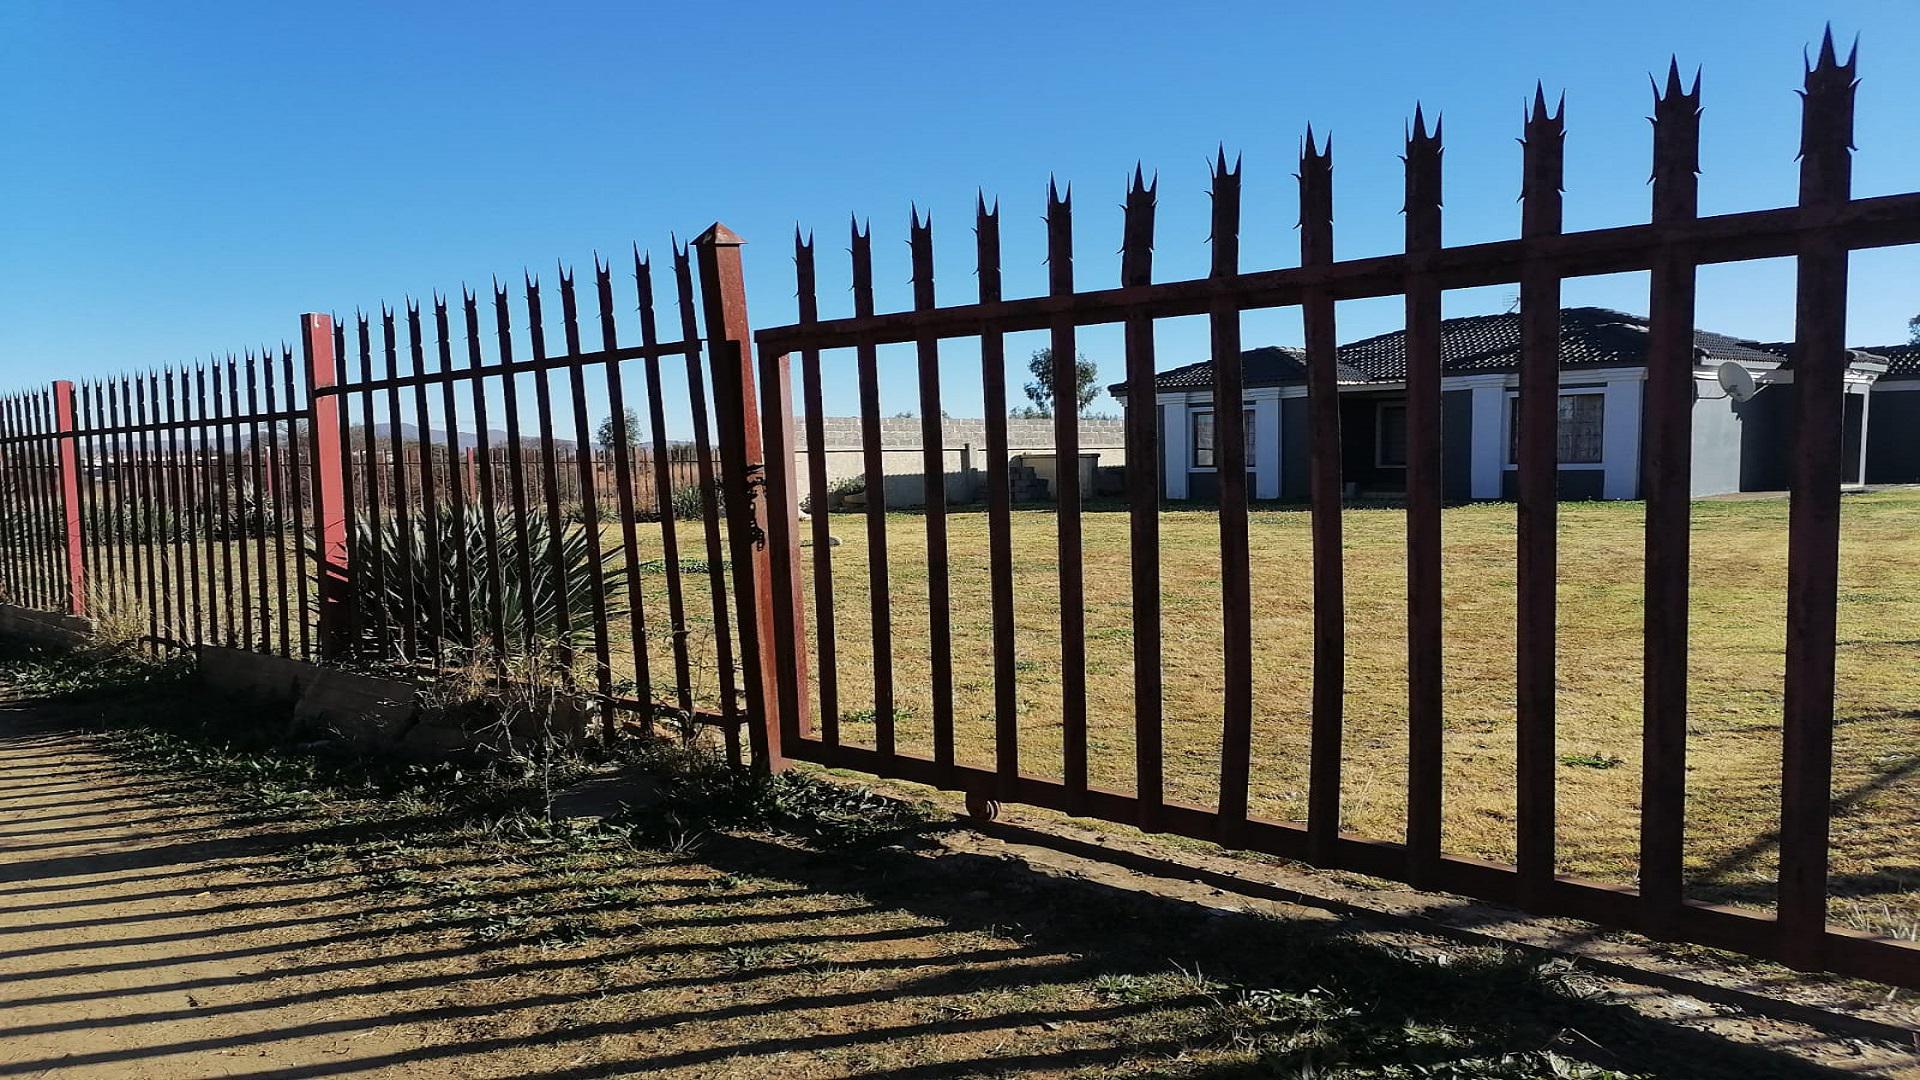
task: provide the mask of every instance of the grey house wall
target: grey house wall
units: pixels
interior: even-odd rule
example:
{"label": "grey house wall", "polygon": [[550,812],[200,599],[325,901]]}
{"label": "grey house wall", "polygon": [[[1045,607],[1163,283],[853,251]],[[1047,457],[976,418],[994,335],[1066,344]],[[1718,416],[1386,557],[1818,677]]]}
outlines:
{"label": "grey house wall", "polygon": [[1741,471],[1744,418],[1734,410],[1737,403],[1723,394],[1702,395],[1696,382],[1693,418],[1690,495],[1700,497],[1736,492],[1741,489]]}
{"label": "grey house wall", "polygon": [[1866,482],[1875,484],[1920,483],[1920,378],[1883,380],[1872,392],[1869,413],[1870,422],[1866,460]]}

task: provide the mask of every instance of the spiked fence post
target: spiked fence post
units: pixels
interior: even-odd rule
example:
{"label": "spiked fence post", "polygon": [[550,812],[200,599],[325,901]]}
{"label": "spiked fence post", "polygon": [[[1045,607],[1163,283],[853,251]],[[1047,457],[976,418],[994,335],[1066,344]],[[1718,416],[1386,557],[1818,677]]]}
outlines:
{"label": "spiked fence post", "polygon": [[[1517,862],[1521,906],[1538,911],[1547,901],[1555,871],[1555,684],[1556,632],[1560,277],[1556,268],[1530,256],[1523,265],[1520,284],[1521,345],[1517,468],[1517,793]],[[1522,237],[1532,241],[1560,233],[1565,104],[1550,114],[1542,87],[1538,87],[1525,127]]]}
{"label": "spiked fence post", "polygon": [[[1784,937],[1783,958],[1796,966],[1815,967],[1822,961],[1827,914],[1836,654],[1837,602],[1846,353],[1844,342],[1848,288],[1848,251],[1830,230],[1804,240],[1797,262],[1794,429],[1791,472],[1778,918]],[[1829,27],[1816,60],[1805,75],[1799,203],[1808,217],[1845,205],[1850,198],[1854,98],[1857,51],[1839,63]]]}
{"label": "spiked fence post", "polygon": [[740,251],[744,241],[724,224],[716,223],[692,242],[698,253],[699,280],[720,433],[725,507],[728,521],[741,664],[744,674],[749,740],[754,768],[771,773],[785,769],[776,691],[786,681],[805,679],[802,667],[783,670],[776,662],[773,641],[775,600],[766,529],[769,510],[759,497],[765,486],[765,468]]}
{"label": "spiked fence post", "polygon": [[1405,244],[1410,266],[1405,302],[1407,374],[1406,437],[1408,634],[1408,801],[1406,837],[1409,879],[1418,885],[1430,882],[1438,870],[1442,840],[1443,780],[1443,646],[1442,509],[1444,482],[1440,286],[1427,266],[1442,244],[1442,135],[1438,118],[1429,134],[1423,110],[1417,105],[1405,150]]}
{"label": "spiked fence post", "polygon": [[75,429],[74,383],[61,379],[53,383],[55,431],[58,435],[58,480],[63,512],[63,537],[65,545],[68,611],[72,616],[84,616],[86,609],[85,563],[82,538],[78,450]]}
{"label": "spiked fence post", "polygon": [[[1309,289],[1301,304],[1307,365],[1311,481],[1314,639],[1308,807],[1308,859],[1325,866],[1331,862],[1337,837],[1341,802],[1345,641],[1341,448],[1334,297],[1328,290]],[[1331,135],[1317,149],[1310,125],[1303,143],[1299,175],[1302,266],[1327,266],[1333,262]]]}
{"label": "spiked fence post", "polygon": [[321,659],[334,661],[346,655],[354,638],[348,556],[345,466],[342,438],[341,396],[331,391],[337,384],[334,325],[330,315],[309,313],[301,315],[301,339],[305,364],[307,399],[312,414],[307,428],[310,441],[309,463],[317,560],[317,634]]}
{"label": "spiked fence post", "polygon": [[[1643,759],[1639,873],[1644,931],[1664,936],[1672,933],[1682,905],[1686,789],[1689,533],[1696,275],[1692,252],[1678,245],[1665,249],[1650,273],[1648,370],[1645,407],[1646,501],[1643,654]],[[1652,220],[1656,226],[1684,224],[1698,217],[1699,76],[1690,94],[1683,88],[1676,60],[1671,64],[1664,96],[1655,85]]]}

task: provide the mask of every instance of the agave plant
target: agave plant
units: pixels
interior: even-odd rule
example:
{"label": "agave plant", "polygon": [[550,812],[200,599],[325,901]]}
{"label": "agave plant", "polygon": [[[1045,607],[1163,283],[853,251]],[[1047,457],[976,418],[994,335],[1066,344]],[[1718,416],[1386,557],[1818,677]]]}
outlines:
{"label": "agave plant", "polygon": [[[592,636],[592,616],[589,598],[596,577],[605,597],[609,622],[625,616],[625,571],[618,545],[608,545],[595,560],[585,528],[564,524],[559,535],[559,573],[556,577],[551,530],[543,513],[495,513],[489,544],[488,515],[441,506],[433,516],[418,516],[404,522],[384,521],[377,533],[363,520],[358,522],[350,544],[357,577],[357,621],[361,629],[414,627],[424,647],[436,637],[447,644],[492,641],[492,606],[497,590],[504,639],[492,644],[506,656],[559,644],[579,645]],[[557,627],[561,582],[565,587],[572,630],[563,636]],[[438,626],[433,623],[436,598],[441,612]]]}

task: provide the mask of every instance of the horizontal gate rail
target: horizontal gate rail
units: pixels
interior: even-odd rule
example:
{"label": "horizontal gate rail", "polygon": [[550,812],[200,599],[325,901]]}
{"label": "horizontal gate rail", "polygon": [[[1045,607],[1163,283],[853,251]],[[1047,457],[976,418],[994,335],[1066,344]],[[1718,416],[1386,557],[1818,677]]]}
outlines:
{"label": "horizontal gate rail", "polygon": [[[1560,216],[1565,112],[1537,88],[1524,124],[1520,237],[1451,248],[1441,242],[1441,131],[1417,108],[1406,142],[1406,253],[1343,261],[1333,256],[1332,147],[1307,131],[1299,161],[1301,253],[1298,267],[1247,272],[1240,268],[1240,168],[1222,151],[1212,168],[1212,270],[1204,279],[1150,281],[1156,191],[1137,168],[1127,194],[1119,287],[1081,290],[1072,277],[1071,195],[1047,188],[1047,295],[1002,298],[998,208],[976,207],[978,301],[941,307],[932,296],[932,221],[915,208],[910,228],[915,290],[909,310],[874,311],[870,230],[853,231],[853,316],[819,317],[811,241],[796,247],[801,320],[757,332],[763,363],[801,356],[810,495],[822,497],[820,354],[855,352],[867,460],[868,626],[835,612],[829,534],[816,516],[812,604],[817,622],[821,716],[782,700],[783,752],[792,758],[966,792],[972,808],[994,799],[1016,801],[1781,960],[1920,988],[1920,946],[1831,926],[1827,901],[1833,739],[1847,253],[1920,241],[1920,192],[1856,199],[1849,192],[1855,64],[1839,59],[1829,35],[1806,72],[1798,206],[1700,217],[1697,211],[1700,85],[1684,86],[1676,62],[1655,94],[1653,217],[1651,223],[1564,233]],[[1779,914],[1697,903],[1685,895],[1688,460],[1695,276],[1702,265],[1779,257],[1797,259],[1794,468],[1791,480]],[[1303,310],[1312,532],[1313,684],[1305,823],[1250,820],[1247,806],[1252,682],[1245,462],[1239,409],[1215,408],[1224,676],[1219,688],[1220,786],[1216,807],[1184,805],[1165,796],[1161,636],[1154,320],[1206,316],[1216,403],[1242,398],[1240,313],[1277,307]],[[1596,884],[1558,874],[1555,846],[1556,686],[1556,645],[1558,565],[1557,423],[1561,285],[1567,277],[1650,271],[1643,767],[1639,889]],[[1073,386],[1076,328],[1121,324],[1127,362],[1126,505],[1130,520],[1135,795],[1088,786],[1077,414],[1064,399],[1055,412],[1061,705],[1057,779],[1037,777],[1018,719],[1005,441],[1004,335],[1025,331],[1050,335],[1056,388]],[[1521,291],[1517,444],[1515,866],[1490,863],[1442,851],[1443,742],[1440,301],[1443,290],[1517,283]],[[1405,836],[1390,840],[1340,830],[1345,623],[1335,301],[1403,296],[1408,355],[1409,506],[1407,520],[1408,799]],[[931,755],[902,750],[893,724],[895,638],[878,448],[879,347],[914,344],[923,409],[940,402],[939,341],[978,339],[987,422],[988,513],[994,764],[989,768],[954,762],[945,515],[930,451],[926,518],[933,706]],[[841,649],[852,635],[872,634],[873,745],[851,745],[838,717]],[[771,592],[778,625],[797,637],[806,597],[785,587]],[[776,543],[771,556],[780,581],[798,580],[799,556]],[[794,401],[770,365],[762,385],[787,417]],[[800,484],[788,482],[770,515],[792,513]]]}

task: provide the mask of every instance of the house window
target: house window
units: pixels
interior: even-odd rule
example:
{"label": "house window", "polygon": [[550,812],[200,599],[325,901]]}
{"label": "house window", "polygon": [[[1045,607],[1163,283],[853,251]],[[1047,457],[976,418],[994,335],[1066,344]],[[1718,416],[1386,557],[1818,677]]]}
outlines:
{"label": "house window", "polygon": [[[1194,411],[1191,415],[1191,457],[1193,469],[1216,469],[1214,411],[1210,409]],[[1252,472],[1255,468],[1255,414],[1253,408],[1246,408],[1243,414],[1245,454],[1245,467]]]}
{"label": "house window", "polygon": [[[1601,464],[1603,459],[1604,421],[1604,394],[1596,392],[1562,393],[1559,399],[1557,427],[1558,461],[1560,465]],[[1515,396],[1510,398],[1509,429],[1509,464],[1518,464],[1519,398]]]}
{"label": "house window", "polygon": [[1376,465],[1380,467],[1401,468],[1407,465],[1407,442],[1408,438],[1407,405],[1399,402],[1383,402],[1378,405],[1376,432]]}

